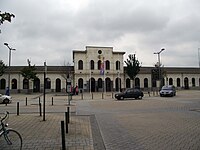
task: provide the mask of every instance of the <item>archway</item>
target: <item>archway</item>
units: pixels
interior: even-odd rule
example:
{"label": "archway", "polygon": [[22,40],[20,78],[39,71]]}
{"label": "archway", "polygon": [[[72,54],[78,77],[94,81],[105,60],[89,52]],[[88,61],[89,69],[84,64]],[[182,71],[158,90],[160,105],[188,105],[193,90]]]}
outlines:
{"label": "archway", "polygon": [[56,92],[61,92],[61,81],[58,77],[56,80]]}
{"label": "archway", "polygon": [[121,90],[121,79],[120,78],[116,78],[115,83],[115,90],[117,91]]}
{"label": "archway", "polygon": [[144,88],[148,88],[148,79],[146,77],[144,80]]}
{"label": "archway", "polygon": [[102,90],[103,88],[103,82],[101,78],[99,78],[98,81],[98,85],[96,90],[97,92],[100,91],[104,91]]}
{"label": "archway", "polygon": [[140,80],[137,76],[137,78],[135,78],[135,86],[136,88],[140,88]]}
{"label": "archway", "polygon": [[[95,87],[96,87],[95,83],[95,79],[93,78],[92,77],[89,81],[89,91],[94,92],[95,92]],[[91,89],[90,90],[90,88],[91,88]]]}
{"label": "archway", "polygon": [[107,78],[105,79],[106,83],[106,91],[109,92],[111,91],[111,79],[109,78]]}
{"label": "archway", "polygon": [[126,88],[130,88],[131,87],[130,84],[130,79],[128,77],[126,80]]}
{"label": "archway", "polygon": [[40,92],[40,80],[41,79],[37,78],[35,80],[34,78],[33,88],[33,92]]}
{"label": "archway", "polygon": [[187,77],[185,77],[184,80],[184,87],[185,89],[189,89],[189,81]]}

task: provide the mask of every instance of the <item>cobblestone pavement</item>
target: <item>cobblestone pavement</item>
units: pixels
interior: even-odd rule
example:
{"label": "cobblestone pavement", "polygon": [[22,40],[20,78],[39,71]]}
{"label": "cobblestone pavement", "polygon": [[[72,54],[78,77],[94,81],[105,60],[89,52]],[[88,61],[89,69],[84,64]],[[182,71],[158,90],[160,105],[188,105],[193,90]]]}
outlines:
{"label": "cobblestone pavement", "polygon": [[[74,96],[69,106],[66,95],[57,95],[47,94],[46,101],[46,122],[39,114],[39,95],[35,94],[29,95],[18,94],[13,96],[13,102],[7,106],[3,104],[0,105],[0,114],[7,110],[11,113],[8,121],[9,126],[17,130],[23,136],[23,149],[49,149],[61,149],[61,121],[66,119],[65,118],[64,112],[66,112],[68,106],[70,107],[71,115],[70,113],[69,133],[65,134],[66,140],[66,145],[68,150],[122,150],[163,150],[200,150],[200,98],[200,91],[178,91],[176,97],[164,97],[152,96],[150,97],[146,95],[142,100],[133,100],[117,101],[112,98],[114,94],[110,93],[103,94],[101,93],[96,93],[93,95],[89,93],[82,95]],[[20,115],[16,116],[16,103],[20,102]],[[27,96],[27,107],[25,100]],[[0,139],[0,144],[2,141],[2,136]],[[41,98],[41,102],[43,105],[42,96]],[[53,98],[53,106],[52,103],[52,96]]]}
{"label": "cobblestone pavement", "polygon": [[200,150],[200,98],[200,91],[181,91],[183,92],[178,92],[177,96],[173,98],[169,97],[147,97],[142,100],[134,100],[116,101],[110,100],[96,101],[78,102],[78,107],[77,111],[81,114],[95,114],[103,139],[106,149],[111,150],[163,150]]}
{"label": "cobblestone pavement", "polygon": [[[65,112],[67,111],[67,107],[70,107],[70,121],[68,129],[70,130],[65,135],[66,146],[67,150],[93,150],[93,142],[90,121],[90,116],[86,115],[82,116],[76,114],[76,103],[71,101],[71,105],[66,105],[68,104],[65,97],[61,96],[54,96],[54,103],[52,106],[51,95],[47,95],[45,121],[43,121],[43,116],[40,117],[38,100],[38,96],[33,94],[34,95],[17,95],[13,95],[13,102],[7,105],[3,104],[0,105],[0,113],[2,113],[5,111],[10,111],[9,119],[7,121],[10,127],[14,129],[20,133],[23,139],[23,149],[26,150],[58,150],[62,149],[61,130],[61,121],[65,120]],[[16,104],[18,101],[20,104],[20,111],[18,116],[16,113]],[[0,139],[0,146],[4,141],[3,136]],[[26,96],[28,100],[26,107]],[[0,114],[1,117],[4,114]],[[42,104],[42,97],[41,102]],[[1,145],[0,149],[1,150]]]}

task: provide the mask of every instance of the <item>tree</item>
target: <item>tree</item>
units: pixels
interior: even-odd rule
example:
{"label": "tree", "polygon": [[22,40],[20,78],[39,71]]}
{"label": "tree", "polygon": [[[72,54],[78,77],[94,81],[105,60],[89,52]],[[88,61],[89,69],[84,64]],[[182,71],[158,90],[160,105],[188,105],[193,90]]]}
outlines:
{"label": "tree", "polygon": [[[10,13],[4,12],[3,14],[0,10],[0,25],[4,23],[6,21],[11,22],[11,18],[13,17],[14,19],[15,15]],[[1,29],[0,31],[1,33]]]}
{"label": "tree", "polygon": [[[35,65],[31,66],[31,63],[29,59],[27,60],[28,62],[28,67],[25,67],[21,70],[21,74],[24,78],[28,80],[28,83],[31,79],[33,82],[36,78],[37,80],[37,73],[35,72],[36,68]],[[29,90],[29,85],[28,87],[28,92]]]}
{"label": "tree", "polygon": [[133,82],[133,88],[135,84],[134,85],[134,81],[136,76],[139,72],[141,67],[140,63],[136,57],[134,53],[134,55],[130,54],[129,56],[128,54],[128,58],[125,62],[127,66],[126,68],[126,72],[127,74]]}
{"label": "tree", "polygon": [[2,76],[5,72],[5,70],[7,67],[1,59],[0,62],[0,76]]}

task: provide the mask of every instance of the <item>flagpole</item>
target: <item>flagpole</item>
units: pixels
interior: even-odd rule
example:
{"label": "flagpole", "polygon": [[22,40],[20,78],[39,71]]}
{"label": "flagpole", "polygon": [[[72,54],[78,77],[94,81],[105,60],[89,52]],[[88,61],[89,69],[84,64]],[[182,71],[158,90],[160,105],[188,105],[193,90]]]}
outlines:
{"label": "flagpole", "polygon": [[106,93],[106,86],[105,73],[105,63],[104,58],[103,56],[104,69],[104,93]]}
{"label": "flagpole", "polygon": [[89,78],[90,84],[90,95],[91,93],[91,66],[90,69],[90,80]]}

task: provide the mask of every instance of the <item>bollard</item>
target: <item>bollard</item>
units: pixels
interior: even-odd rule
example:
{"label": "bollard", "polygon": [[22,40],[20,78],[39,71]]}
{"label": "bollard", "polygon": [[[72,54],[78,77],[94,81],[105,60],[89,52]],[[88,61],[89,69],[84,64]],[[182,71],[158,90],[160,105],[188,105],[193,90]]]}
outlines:
{"label": "bollard", "polygon": [[148,94],[150,98],[150,91],[148,91]]}
{"label": "bollard", "polygon": [[52,107],[53,105],[53,96],[52,98]]}
{"label": "bollard", "polygon": [[19,115],[19,102],[17,102],[17,115]]}
{"label": "bollard", "polygon": [[69,110],[70,112],[69,107],[67,107],[67,123],[69,123],[69,118],[70,120],[69,115]]}
{"label": "bollard", "polygon": [[40,96],[39,98],[39,105],[40,103]]}
{"label": "bollard", "polygon": [[69,117],[68,119],[69,114],[68,116],[69,112],[65,112],[65,119],[66,129],[66,133],[68,133],[68,123]]}
{"label": "bollard", "polygon": [[27,96],[26,98],[26,107],[27,105]]}
{"label": "bollard", "polygon": [[102,92],[102,99],[104,99],[104,94]]}
{"label": "bollard", "polygon": [[42,116],[41,105],[41,103],[39,103],[39,108],[40,116]]}
{"label": "bollard", "polygon": [[83,92],[81,95],[82,101],[83,99]]}
{"label": "bollard", "polygon": [[64,121],[61,121],[61,132],[62,146],[62,150],[66,150],[65,139],[65,134],[64,125]]}
{"label": "bollard", "polygon": [[92,100],[93,98],[93,92],[92,94]]}
{"label": "bollard", "polygon": [[113,92],[112,94],[112,100],[113,98]]}

